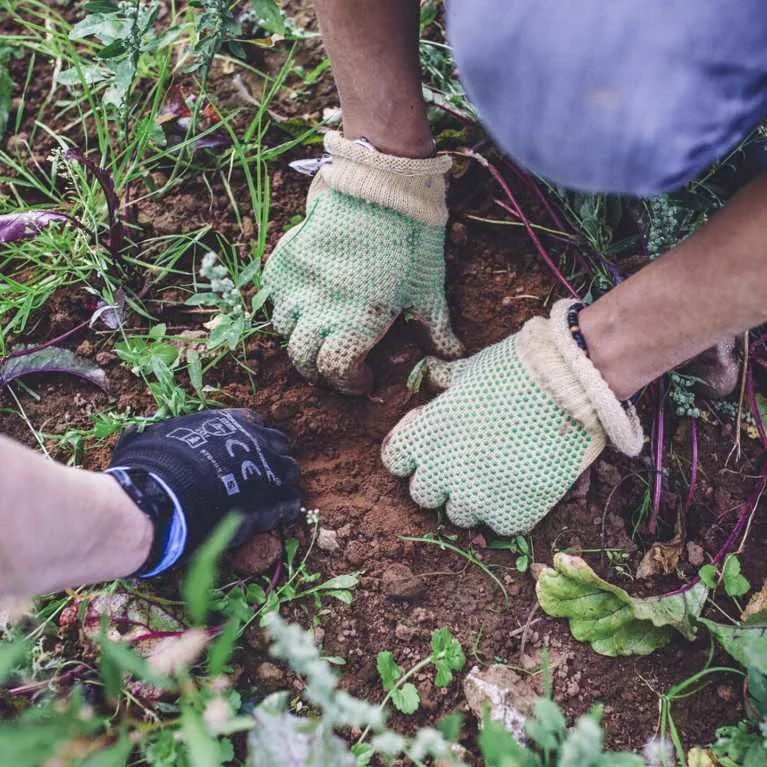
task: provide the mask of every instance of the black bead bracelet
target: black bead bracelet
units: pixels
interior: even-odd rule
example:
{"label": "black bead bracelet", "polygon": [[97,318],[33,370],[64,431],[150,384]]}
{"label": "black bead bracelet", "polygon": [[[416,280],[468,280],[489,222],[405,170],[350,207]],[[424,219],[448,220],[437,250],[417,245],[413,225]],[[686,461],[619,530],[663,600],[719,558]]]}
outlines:
{"label": "black bead bracelet", "polygon": [[580,329],[579,322],[579,313],[583,310],[584,306],[583,302],[578,302],[571,305],[568,311],[567,317],[568,327],[573,338],[578,346],[588,357],[589,353],[585,339]]}

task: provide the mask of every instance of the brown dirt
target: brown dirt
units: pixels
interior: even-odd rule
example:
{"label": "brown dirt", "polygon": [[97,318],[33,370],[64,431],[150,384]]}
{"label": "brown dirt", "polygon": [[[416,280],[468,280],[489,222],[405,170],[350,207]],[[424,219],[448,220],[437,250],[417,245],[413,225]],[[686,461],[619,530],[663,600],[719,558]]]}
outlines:
{"label": "brown dirt", "polygon": [[[534,579],[515,570],[513,554],[488,550],[489,530],[463,531],[448,525],[442,531],[495,567],[512,596],[509,610],[491,580],[461,558],[439,548],[400,539],[436,531],[436,515],[413,506],[404,483],[386,473],[379,460],[380,440],[406,411],[427,399],[427,394],[410,395],[403,382],[423,353],[412,327],[400,320],[374,352],[371,360],[378,384],[373,397],[351,399],[305,382],[291,367],[279,340],[266,334],[252,339],[247,352],[254,382],[232,361],[224,361],[213,374],[222,404],[254,407],[265,414],[270,424],[287,432],[302,471],[306,507],[319,507],[323,526],[337,532],[338,552],[315,551],[310,564],[326,577],[356,570],[363,572],[351,606],[336,604],[319,614],[317,632],[326,654],[345,657],[344,686],[370,701],[383,697],[375,667],[376,653],[388,648],[406,668],[428,652],[430,633],[447,625],[463,643],[470,665],[498,661],[518,667],[545,645],[556,651],[555,696],[570,716],[586,712],[595,701],[606,703],[605,720],[611,747],[638,749],[656,731],[659,694],[705,666],[710,641],[687,642],[681,639],[648,657],[615,659],[601,657],[571,637],[566,624],[535,611]],[[532,315],[544,312],[558,290],[526,237],[515,230],[458,220],[451,221],[447,245],[448,295],[456,331],[472,353],[516,331]],[[646,456],[631,462],[608,450],[590,473],[533,533],[536,562],[550,563],[554,549],[615,547],[630,550],[629,568],[634,572],[643,552],[627,535],[627,522],[639,504],[650,470]],[[114,400],[83,384],[52,378],[33,382],[40,400],[16,390],[28,418],[38,429],[59,434],[69,427],[88,427],[90,413],[108,407],[148,414],[154,410],[151,398],[125,367],[102,355]],[[757,466],[748,456],[734,468],[723,468],[733,439],[726,426],[701,425],[701,474],[699,491],[688,520],[688,536],[713,553],[733,521],[726,514],[749,494]],[[246,242],[218,185],[212,200],[201,183],[193,179],[176,188],[160,205],[143,205],[138,217],[154,235],[210,224],[233,241]],[[676,724],[687,744],[710,742],[716,725],[735,721],[744,714],[738,678],[722,674],[700,694],[682,700],[673,707]],[[301,213],[308,181],[286,167],[293,154],[271,168],[272,210],[269,238],[273,245],[291,216]],[[396,725],[408,732],[455,710],[466,711],[459,683],[438,691],[425,675],[417,680],[424,707],[413,717],[395,717]],[[84,291],[69,290],[60,292],[39,319],[32,338],[47,339],[89,316],[89,299]],[[237,656],[242,668],[238,685],[243,691],[266,690],[285,681],[278,668],[266,665],[261,636],[249,634],[250,645]],[[671,519],[689,464],[689,434],[672,424],[667,466],[671,467],[663,518]],[[178,292],[169,284],[152,289],[152,312],[175,328],[200,329],[199,321],[173,307]],[[756,517],[744,557],[745,574],[758,585],[767,575],[764,552],[767,524]],[[487,179],[476,171],[454,184],[453,195],[477,210],[487,209],[493,189]],[[279,112],[318,115],[323,107],[337,103],[327,74],[309,100],[279,102]],[[22,419],[9,413],[15,406],[8,392],[0,392],[0,431],[32,445],[31,434]],[[92,359],[112,349],[114,336],[93,331],[74,340],[71,346]],[[673,579],[647,585],[630,583],[602,565],[599,555],[586,555],[589,562],[614,582],[650,593],[672,587]],[[96,470],[108,461],[108,447],[88,450],[85,465]],[[301,525],[288,532],[306,542],[307,530]],[[291,617],[306,622],[306,612],[296,607]],[[536,205],[524,199],[525,208],[535,217]],[[233,179],[234,190],[244,190],[242,179]],[[134,327],[144,327],[139,317],[130,318]],[[214,78],[224,92],[225,76]],[[721,652],[716,661],[730,665]],[[670,538],[670,523],[662,532]]]}

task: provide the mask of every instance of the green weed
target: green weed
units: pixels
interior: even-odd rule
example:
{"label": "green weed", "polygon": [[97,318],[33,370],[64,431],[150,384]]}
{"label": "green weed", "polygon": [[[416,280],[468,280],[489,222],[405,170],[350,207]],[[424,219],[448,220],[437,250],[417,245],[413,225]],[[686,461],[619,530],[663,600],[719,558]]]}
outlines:
{"label": "green weed", "polygon": [[453,672],[461,670],[465,663],[465,657],[460,644],[446,628],[441,628],[432,634],[432,650],[430,654],[419,661],[406,672],[403,672],[390,651],[383,651],[378,653],[376,665],[383,687],[387,694],[381,705],[382,709],[389,701],[403,714],[413,714],[420,707],[420,698],[416,688],[409,680],[431,664],[435,671],[434,684],[438,687],[446,687],[453,680]]}

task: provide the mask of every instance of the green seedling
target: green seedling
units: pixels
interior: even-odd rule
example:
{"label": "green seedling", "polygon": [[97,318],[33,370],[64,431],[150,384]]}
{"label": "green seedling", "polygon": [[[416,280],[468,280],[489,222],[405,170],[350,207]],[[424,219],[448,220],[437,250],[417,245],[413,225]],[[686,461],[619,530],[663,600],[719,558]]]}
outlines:
{"label": "green seedling", "polygon": [[428,666],[433,665],[435,672],[434,682],[437,687],[447,687],[453,679],[453,672],[462,669],[465,663],[465,657],[460,644],[446,627],[433,632],[431,654],[418,662],[408,671],[403,672],[390,651],[381,651],[377,657],[377,667],[383,687],[387,694],[381,706],[384,707],[389,700],[402,714],[413,714],[420,707],[420,698],[416,687],[408,680]]}
{"label": "green seedling", "polygon": [[166,335],[166,325],[161,323],[153,326],[145,337],[134,336],[126,337],[115,345],[115,351],[120,359],[128,365],[133,373],[143,379],[158,406],[156,418],[174,416],[196,411],[205,406],[202,378],[202,365],[199,353],[193,349],[185,350],[186,368],[191,385],[197,393],[197,397],[192,397],[179,384],[176,377],[176,372],[182,364],[182,355],[179,342],[175,345],[169,343]]}
{"label": "green seedling", "polygon": [[533,560],[533,555],[531,542],[524,536],[518,535],[511,539],[496,538],[489,541],[488,548],[495,550],[504,550],[509,551],[517,555],[515,562],[515,566],[518,571],[522,573],[526,572]]}
{"label": "green seedling", "polygon": [[720,572],[714,564],[708,564],[701,567],[699,573],[702,582],[709,588],[715,590],[721,583],[728,597],[736,598],[744,595],[752,588],[749,582],[741,573],[741,565],[737,555],[729,554],[725,559]]}

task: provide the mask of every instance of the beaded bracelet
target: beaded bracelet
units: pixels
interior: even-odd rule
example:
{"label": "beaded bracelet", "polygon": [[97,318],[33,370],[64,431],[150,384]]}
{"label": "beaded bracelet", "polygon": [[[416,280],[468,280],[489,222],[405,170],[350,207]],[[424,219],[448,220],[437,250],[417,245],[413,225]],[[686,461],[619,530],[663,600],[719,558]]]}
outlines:
{"label": "beaded bracelet", "polygon": [[579,314],[584,308],[582,301],[571,305],[568,311],[567,317],[568,327],[573,338],[580,349],[589,357],[589,351],[584,337],[579,326]]}

